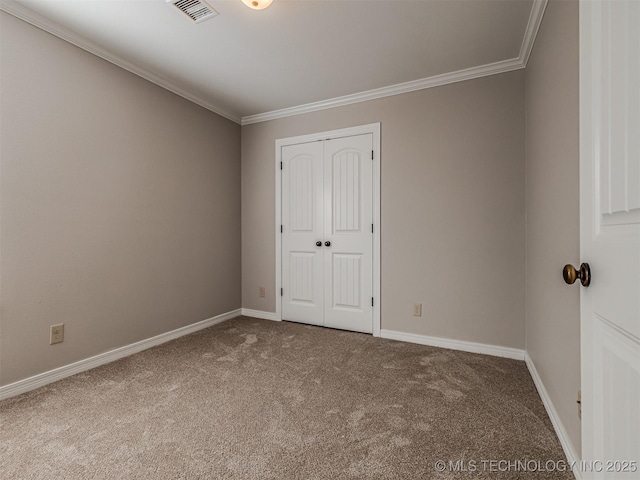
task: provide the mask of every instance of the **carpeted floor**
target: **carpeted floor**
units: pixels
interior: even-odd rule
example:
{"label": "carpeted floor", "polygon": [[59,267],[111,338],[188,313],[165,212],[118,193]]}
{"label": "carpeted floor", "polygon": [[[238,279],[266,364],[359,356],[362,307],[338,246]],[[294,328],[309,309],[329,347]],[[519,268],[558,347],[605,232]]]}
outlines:
{"label": "carpeted floor", "polygon": [[524,362],[385,340],[366,335],[282,322],[273,322],[241,317],[0,403],[0,476],[4,479],[344,479],[571,479],[571,472],[548,471],[565,458]]}

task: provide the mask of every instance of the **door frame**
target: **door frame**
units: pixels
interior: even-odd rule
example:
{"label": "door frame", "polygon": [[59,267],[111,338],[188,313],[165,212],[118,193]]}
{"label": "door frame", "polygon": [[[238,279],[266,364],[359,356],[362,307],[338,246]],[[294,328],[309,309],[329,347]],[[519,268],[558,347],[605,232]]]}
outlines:
{"label": "door frame", "polygon": [[373,220],[374,224],[373,241],[373,294],[374,298],[373,313],[373,336],[379,337],[381,333],[381,302],[380,298],[381,286],[381,181],[381,122],[292,137],[277,139],[275,147],[275,156],[276,216],[275,220],[276,248],[276,320],[282,321],[282,297],[279,293],[282,286],[281,256],[282,240],[280,229],[282,222],[282,185],[280,163],[282,159],[282,148],[286,146],[365,134],[372,134],[374,155],[373,162]]}

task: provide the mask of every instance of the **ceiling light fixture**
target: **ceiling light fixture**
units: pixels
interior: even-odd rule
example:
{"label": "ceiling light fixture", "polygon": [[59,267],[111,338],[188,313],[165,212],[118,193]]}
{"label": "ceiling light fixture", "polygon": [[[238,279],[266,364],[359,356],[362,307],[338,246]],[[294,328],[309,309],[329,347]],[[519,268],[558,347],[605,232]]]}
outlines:
{"label": "ceiling light fixture", "polygon": [[242,0],[243,3],[247,6],[252,9],[258,10],[262,10],[270,6],[273,1],[274,0]]}

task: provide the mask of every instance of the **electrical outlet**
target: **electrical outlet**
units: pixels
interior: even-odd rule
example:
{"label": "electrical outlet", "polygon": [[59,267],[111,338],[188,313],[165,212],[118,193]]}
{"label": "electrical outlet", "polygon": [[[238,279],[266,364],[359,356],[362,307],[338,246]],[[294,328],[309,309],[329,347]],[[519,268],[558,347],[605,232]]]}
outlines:
{"label": "electrical outlet", "polygon": [[64,339],[64,324],[59,324],[57,325],[52,325],[50,328],[50,345],[56,344],[58,343],[62,343]]}
{"label": "electrical outlet", "polygon": [[266,292],[265,287],[259,287],[259,297],[264,298],[266,296]]}
{"label": "electrical outlet", "polygon": [[581,391],[578,391],[578,397],[577,401],[578,409],[578,416],[580,420],[581,418]]}
{"label": "electrical outlet", "polygon": [[420,303],[416,303],[418,304],[414,304],[413,311],[413,316],[421,317],[422,315],[422,304]]}

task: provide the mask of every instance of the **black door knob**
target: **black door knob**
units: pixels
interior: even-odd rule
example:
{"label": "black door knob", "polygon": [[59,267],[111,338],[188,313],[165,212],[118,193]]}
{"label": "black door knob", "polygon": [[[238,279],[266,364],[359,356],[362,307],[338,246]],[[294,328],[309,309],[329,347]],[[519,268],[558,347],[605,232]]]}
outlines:
{"label": "black door knob", "polygon": [[316,244],[317,247],[321,247],[322,246],[322,242],[321,241],[317,241]]}
{"label": "black door knob", "polygon": [[331,242],[330,241],[326,241],[325,244],[326,247],[330,247],[331,246]]}

